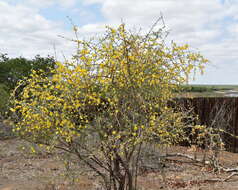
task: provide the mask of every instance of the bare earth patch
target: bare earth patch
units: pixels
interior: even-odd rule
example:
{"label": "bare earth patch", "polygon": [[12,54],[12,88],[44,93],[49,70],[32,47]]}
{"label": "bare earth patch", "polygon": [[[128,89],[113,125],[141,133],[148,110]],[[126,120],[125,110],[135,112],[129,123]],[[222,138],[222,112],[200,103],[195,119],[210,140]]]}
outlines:
{"label": "bare earth patch", "polygon": [[[74,164],[67,168],[65,166],[64,161],[60,158],[63,153],[51,154],[39,153],[34,155],[29,153],[25,155],[22,149],[23,145],[28,146],[25,142],[15,139],[0,141],[0,190],[72,190],[76,189],[91,190],[100,189],[98,185],[98,179],[91,173],[87,174],[86,169],[82,164]],[[139,189],[144,190],[171,189],[170,190],[178,189],[185,190],[233,190],[238,189],[238,176],[234,176],[223,182],[221,181],[225,179],[232,173],[220,172],[215,172],[208,166],[204,166],[199,163],[194,163],[188,159],[177,157],[172,157],[166,160],[164,171],[165,177],[164,181],[160,170],[144,169],[138,179]],[[238,154],[227,152],[222,152],[220,159],[223,165],[227,167],[237,167],[238,163]],[[195,153],[186,147],[172,147],[167,151],[172,152],[178,152],[192,155]],[[202,153],[198,152],[198,156]]]}

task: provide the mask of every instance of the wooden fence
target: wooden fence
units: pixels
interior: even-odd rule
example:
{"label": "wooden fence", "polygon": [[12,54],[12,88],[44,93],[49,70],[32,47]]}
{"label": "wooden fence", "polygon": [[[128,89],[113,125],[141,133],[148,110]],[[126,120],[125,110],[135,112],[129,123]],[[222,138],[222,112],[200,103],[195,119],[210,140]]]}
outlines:
{"label": "wooden fence", "polygon": [[189,109],[193,109],[194,113],[198,115],[200,122],[200,124],[204,124],[208,126],[217,127],[223,129],[233,135],[223,134],[222,137],[225,143],[226,150],[233,152],[238,152],[238,138],[233,137],[238,135],[238,98],[236,97],[200,97],[198,98],[181,98],[177,100],[184,105],[185,108]]}

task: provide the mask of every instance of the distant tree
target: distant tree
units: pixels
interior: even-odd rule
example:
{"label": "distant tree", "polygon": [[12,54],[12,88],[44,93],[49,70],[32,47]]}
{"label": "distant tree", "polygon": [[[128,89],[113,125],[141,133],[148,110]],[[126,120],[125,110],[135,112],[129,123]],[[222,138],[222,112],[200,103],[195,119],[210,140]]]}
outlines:
{"label": "distant tree", "polygon": [[[37,71],[35,72],[40,71],[46,75],[50,72],[49,71],[55,67],[55,62],[54,58],[49,56],[47,57],[42,57],[38,55],[33,59],[27,59],[22,57],[14,58],[9,58],[7,54],[1,54],[0,52],[0,116],[4,116],[6,111],[8,110],[9,100],[10,95],[11,91],[15,88],[18,82],[19,81],[25,78],[28,78],[31,74],[32,70]],[[18,93],[20,93],[23,88],[23,86],[22,86],[18,88]]]}
{"label": "distant tree", "polygon": [[10,90],[14,89],[18,81],[26,77],[29,77],[32,71],[32,70],[39,71],[43,71],[44,73],[48,73],[50,69],[54,68],[55,62],[54,58],[49,56],[47,57],[42,57],[38,55],[33,59],[27,59],[22,57],[14,58],[9,58],[8,59],[7,54],[0,54],[0,84],[3,84],[7,86],[9,90]]}

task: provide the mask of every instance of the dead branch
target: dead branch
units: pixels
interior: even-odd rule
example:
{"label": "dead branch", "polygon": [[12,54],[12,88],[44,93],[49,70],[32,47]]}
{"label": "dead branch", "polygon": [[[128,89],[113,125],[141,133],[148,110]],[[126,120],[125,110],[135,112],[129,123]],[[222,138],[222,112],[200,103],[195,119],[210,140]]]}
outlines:
{"label": "dead branch", "polygon": [[228,176],[228,177],[223,180],[223,182],[225,182],[232,178],[233,176],[238,175],[238,172],[233,172],[233,173]]}
{"label": "dead branch", "polygon": [[207,179],[203,181],[205,182],[226,182],[232,178],[234,176],[238,175],[238,172],[233,172],[233,173],[229,175],[229,176],[224,179],[214,178],[216,179]]}
{"label": "dead branch", "polygon": [[[238,175],[238,168],[227,168],[219,166],[218,165],[217,169],[224,172],[228,173],[232,172],[229,176],[224,179],[208,179],[205,181],[214,182],[225,182],[229,180],[234,176]],[[203,162],[205,161],[201,159],[196,159],[193,157],[189,155],[180,153],[176,153],[174,154],[168,154],[165,156],[170,157],[181,157],[189,159],[195,162],[197,162],[202,163],[206,165],[210,165],[211,163],[212,162],[208,161]]]}
{"label": "dead branch", "polygon": [[238,168],[228,168],[220,167],[221,171],[228,172],[226,173],[233,172],[238,172]]}
{"label": "dead branch", "polygon": [[[209,161],[205,161],[205,163],[203,159],[199,159],[195,158],[192,156],[185,154],[179,153],[175,153],[173,154],[168,154],[164,156],[167,157],[181,157],[189,159],[195,162],[197,162],[202,163],[206,165],[210,165],[212,163]],[[236,172],[237,175],[238,173],[238,168],[227,168],[219,166],[218,169],[221,171],[229,173],[232,172]],[[233,174],[234,176],[234,173]]]}
{"label": "dead branch", "polygon": [[205,161],[205,163],[203,159],[193,158],[195,157],[185,154],[179,153],[175,153],[173,154],[166,154],[165,157],[181,157],[189,159],[195,162],[203,163],[204,164],[208,165],[211,163],[209,161]]}

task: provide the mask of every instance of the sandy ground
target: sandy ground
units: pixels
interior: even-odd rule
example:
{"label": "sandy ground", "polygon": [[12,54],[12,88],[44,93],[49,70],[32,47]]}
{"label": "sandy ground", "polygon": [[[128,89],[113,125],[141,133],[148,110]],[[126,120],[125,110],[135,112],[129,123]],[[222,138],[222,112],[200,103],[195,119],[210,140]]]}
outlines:
{"label": "sandy ground", "polygon": [[[98,186],[97,179],[91,174],[87,174],[85,167],[79,164],[75,165],[65,165],[63,160],[61,158],[63,153],[53,154],[39,153],[34,155],[29,153],[30,146],[21,140],[11,139],[13,140],[8,140],[0,141],[0,190],[72,190],[76,189],[83,190],[92,190],[99,189]],[[138,179],[139,187],[140,190],[150,190],[165,189],[172,190],[176,189],[199,190],[234,190],[238,189],[238,176],[235,176],[225,182],[218,182],[230,175],[230,173],[218,172],[213,173],[212,168],[198,164],[191,163],[189,160],[174,157],[166,161],[165,166],[165,174],[166,180],[162,181],[162,176],[160,171],[145,170]],[[226,152],[222,152],[220,159],[221,159],[222,164],[228,167],[236,167],[238,163],[238,154]],[[193,153],[190,149],[183,147],[173,147],[168,151],[193,154]],[[22,147],[26,147],[23,151]]]}

